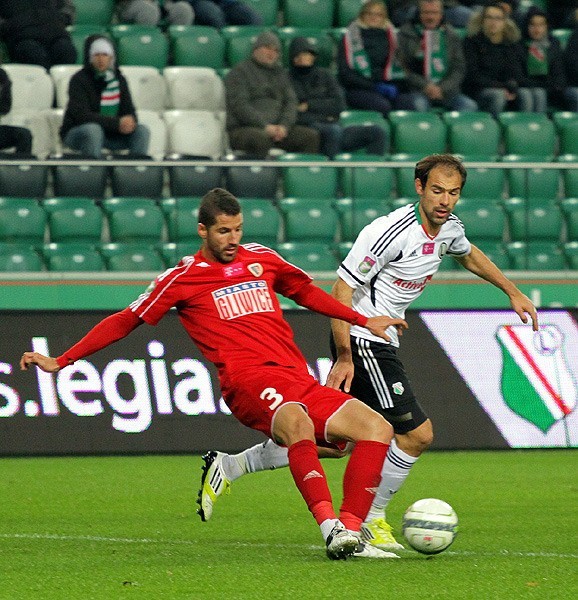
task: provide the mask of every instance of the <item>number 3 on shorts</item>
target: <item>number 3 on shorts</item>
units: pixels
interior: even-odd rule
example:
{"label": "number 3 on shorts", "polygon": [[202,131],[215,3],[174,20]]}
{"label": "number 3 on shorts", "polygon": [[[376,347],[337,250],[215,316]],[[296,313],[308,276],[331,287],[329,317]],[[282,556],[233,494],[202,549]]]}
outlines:
{"label": "number 3 on shorts", "polygon": [[269,405],[269,409],[273,411],[283,402],[283,396],[277,392],[275,388],[268,387],[270,388],[266,388],[261,392],[260,397],[263,400],[272,400],[271,404]]}

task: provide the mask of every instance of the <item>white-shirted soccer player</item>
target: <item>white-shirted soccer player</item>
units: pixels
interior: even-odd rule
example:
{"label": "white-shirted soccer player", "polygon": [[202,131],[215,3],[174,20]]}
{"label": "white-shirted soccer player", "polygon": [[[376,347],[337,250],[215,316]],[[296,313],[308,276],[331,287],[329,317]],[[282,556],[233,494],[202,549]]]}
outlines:
{"label": "white-shirted soccer player", "polygon": [[[415,188],[420,200],[376,219],[362,230],[337,272],[338,278],[333,288],[334,297],[367,317],[384,314],[403,319],[408,306],[415,300],[438,269],[445,254],[451,255],[467,269],[501,289],[509,298],[513,309],[525,324],[530,316],[534,330],[538,328],[536,309],[531,302],[490,260],[487,256],[466,238],[463,225],[452,213],[466,180],[466,170],[461,161],[451,154],[430,155],[417,163],[415,170]],[[362,328],[340,321],[332,320],[334,364],[327,381],[328,386],[349,392],[383,415],[394,427],[395,435],[383,465],[381,482],[369,513],[361,528],[365,539],[375,546],[388,550],[400,548],[385,517],[385,510],[390,500],[406,479],[412,466],[433,441],[432,424],[417,401],[396,351],[399,346],[397,331],[393,327],[387,332],[391,341],[387,343]],[[214,502],[233,480],[245,473],[280,467],[287,465],[286,450],[267,441],[234,456],[212,451],[206,455],[209,477],[204,477],[200,497],[205,520],[210,518]],[[211,480],[221,482],[217,488],[210,485]]]}

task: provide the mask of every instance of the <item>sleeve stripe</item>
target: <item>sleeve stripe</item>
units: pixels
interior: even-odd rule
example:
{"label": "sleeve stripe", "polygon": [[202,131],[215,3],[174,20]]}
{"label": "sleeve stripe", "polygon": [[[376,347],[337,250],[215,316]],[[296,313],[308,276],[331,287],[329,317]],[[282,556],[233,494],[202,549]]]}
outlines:
{"label": "sleeve stripe", "polygon": [[360,284],[358,285],[362,285],[366,282],[365,281],[359,278],[347,268],[344,264],[345,263],[341,263],[339,269],[342,269],[346,273],[354,280]]}
{"label": "sleeve stripe", "polygon": [[413,210],[386,230],[374,244],[371,248],[370,251],[376,256],[383,254],[388,246],[406,229],[413,224],[416,220]]}

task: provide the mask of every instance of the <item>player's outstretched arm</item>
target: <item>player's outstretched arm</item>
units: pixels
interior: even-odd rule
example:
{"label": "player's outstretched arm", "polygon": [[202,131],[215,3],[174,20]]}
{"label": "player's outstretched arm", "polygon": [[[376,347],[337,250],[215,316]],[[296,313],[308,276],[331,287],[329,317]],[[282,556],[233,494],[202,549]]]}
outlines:
{"label": "player's outstretched arm", "polygon": [[528,316],[530,317],[534,331],[538,331],[538,318],[536,309],[530,299],[517,288],[513,282],[509,280],[497,266],[476,246],[472,245],[472,249],[469,255],[462,257],[457,257],[457,260],[467,269],[500,289],[509,297],[512,308],[518,315],[523,323],[528,323]]}
{"label": "player's outstretched arm", "polygon": [[59,365],[56,359],[48,356],[43,355],[37,352],[25,352],[20,361],[20,366],[21,370],[28,370],[29,366],[32,365],[38,366],[42,370],[49,373],[53,373],[59,371],[61,367]]}

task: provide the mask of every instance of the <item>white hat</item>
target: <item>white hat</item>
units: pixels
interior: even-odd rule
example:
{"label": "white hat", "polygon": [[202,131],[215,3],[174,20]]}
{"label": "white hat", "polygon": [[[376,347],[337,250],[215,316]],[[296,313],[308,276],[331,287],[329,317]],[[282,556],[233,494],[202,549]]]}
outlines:
{"label": "white hat", "polygon": [[100,37],[93,41],[88,52],[91,59],[95,54],[106,54],[114,58],[115,54],[114,47],[111,41],[104,37]]}

